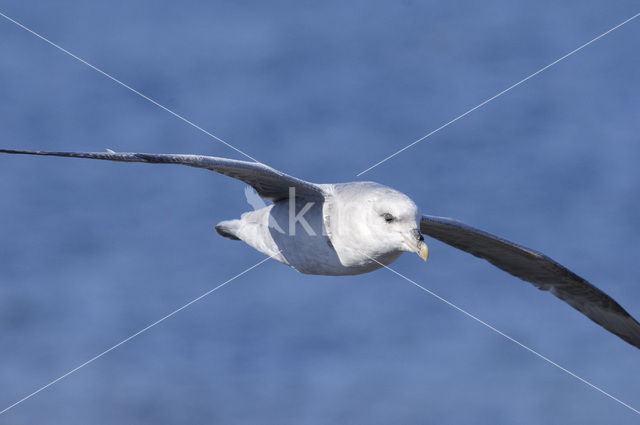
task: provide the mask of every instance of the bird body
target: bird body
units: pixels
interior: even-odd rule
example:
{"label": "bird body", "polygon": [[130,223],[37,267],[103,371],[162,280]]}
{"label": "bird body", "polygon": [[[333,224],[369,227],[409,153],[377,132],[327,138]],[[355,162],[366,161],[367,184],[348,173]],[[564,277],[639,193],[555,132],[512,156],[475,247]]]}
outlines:
{"label": "bird body", "polygon": [[[241,219],[224,221],[215,226],[218,233],[228,238],[241,240],[257,250],[305,274],[328,275],[352,275],[370,272],[392,263],[404,252],[418,250],[424,243],[419,235],[417,207],[407,196],[388,187],[372,182],[355,182],[334,185],[330,184],[319,185],[324,193],[323,199],[309,200],[297,197],[293,194],[287,199],[277,201],[272,205],[242,214]],[[392,200],[398,202],[409,211],[400,227],[397,244],[390,240],[389,231],[390,224],[379,216],[384,213],[390,213]],[[396,213],[398,220],[402,214]],[[371,230],[379,228],[377,232]]]}
{"label": "bird body", "polygon": [[[243,214],[240,219],[223,221],[216,226],[218,233],[227,238],[240,240],[302,273],[324,275],[352,275],[370,272],[390,264],[404,252],[415,252],[426,261],[429,252],[422,233],[476,256],[517,277],[553,294],[604,328],[640,349],[640,324],[612,298],[582,278],[543,254],[452,219],[419,214],[417,206],[408,196],[391,188],[372,182],[357,182],[333,184],[315,184],[293,177],[260,163],[197,155],[102,152],[50,152],[0,149],[0,153],[54,156],[96,159],[113,161],[176,164],[211,170],[243,181],[255,189],[260,198],[252,197],[250,202],[256,210]],[[268,207],[263,200],[273,202]]]}

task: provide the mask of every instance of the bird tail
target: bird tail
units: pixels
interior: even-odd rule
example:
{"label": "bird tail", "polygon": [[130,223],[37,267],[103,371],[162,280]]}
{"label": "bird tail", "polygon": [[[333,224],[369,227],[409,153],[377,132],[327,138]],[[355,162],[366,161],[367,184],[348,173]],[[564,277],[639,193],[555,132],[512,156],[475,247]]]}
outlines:
{"label": "bird tail", "polygon": [[236,235],[240,225],[240,220],[235,220],[229,220],[223,221],[219,223],[215,226],[215,230],[222,236],[229,239],[236,240],[240,240],[240,238]]}

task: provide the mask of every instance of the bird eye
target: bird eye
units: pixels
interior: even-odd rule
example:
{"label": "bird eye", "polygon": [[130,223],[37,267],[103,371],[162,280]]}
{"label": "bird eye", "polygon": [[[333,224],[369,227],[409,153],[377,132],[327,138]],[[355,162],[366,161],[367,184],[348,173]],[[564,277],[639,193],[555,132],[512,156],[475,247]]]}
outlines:
{"label": "bird eye", "polygon": [[382,216],[387,223],[390,223],[394,221],[395,219],[395,218],[392,214],[388,213],[386,213],[382,214]]}

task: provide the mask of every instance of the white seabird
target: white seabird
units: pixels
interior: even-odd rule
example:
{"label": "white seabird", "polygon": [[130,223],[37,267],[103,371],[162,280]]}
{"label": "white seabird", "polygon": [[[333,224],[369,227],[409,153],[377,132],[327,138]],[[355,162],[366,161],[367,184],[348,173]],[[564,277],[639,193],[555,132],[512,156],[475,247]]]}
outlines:
{"label": "white seabird", "polygon": [[426,261],[428,250],[422,233],[488,261],[497,267],[560,298],[595,322],[632,345],[640,348],[640,324],[612,298],[585,280],[543,254],[474,228],[453,219],[419,214],[417,206],[408,196],[388,187],[372,182],[358,182],[334,184],[315,184],[289,176],[263,164],[201,155],[100,152],[52,152],[0,149],[0,153],[61,156],[127,162],[178,164],[207,169],[238,179],[252,186],[263,199],[271,201],[271,205],[243,214],[240,219],[224,221],[215,226],[218,233],[226,238],[243,241],[257,250],[303,273],[323,275],[352,275],[370,272],[392,263],[404,252],[415,252]]}

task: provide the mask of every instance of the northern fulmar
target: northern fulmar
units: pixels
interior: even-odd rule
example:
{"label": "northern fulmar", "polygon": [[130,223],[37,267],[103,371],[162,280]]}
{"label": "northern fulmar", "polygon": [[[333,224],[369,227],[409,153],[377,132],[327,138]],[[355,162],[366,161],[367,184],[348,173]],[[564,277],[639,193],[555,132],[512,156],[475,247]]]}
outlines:
{"label": "northern fulmar", "polygon": [[241,240],[257,250],[303,273],[321,275],[354,275],[370,272],[390,264],[404,252],[415,252],[426,261],[429,253],[423,234],[484,259],[499,268],[543,290],[547,290],[626,342],[640,348],[640,324],[612,298],[585,280],[543,254],[449,218],[419,214],[416,204],[406,195],[389,187],[374,182],[356,182],[333,184],[315,184],[285,174],[261,163],[198,155],[100,152],[53,152],[0,149],[0,153],[39,155],[97,159],[110,161],[178,164],[207,169],[241,180],[255,189],[259,196],[273,204],[242,214],[240,219],[222,221],[215,228],[220,235],[233,240]]}

